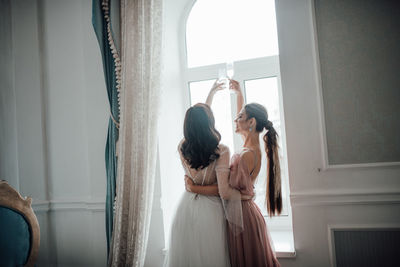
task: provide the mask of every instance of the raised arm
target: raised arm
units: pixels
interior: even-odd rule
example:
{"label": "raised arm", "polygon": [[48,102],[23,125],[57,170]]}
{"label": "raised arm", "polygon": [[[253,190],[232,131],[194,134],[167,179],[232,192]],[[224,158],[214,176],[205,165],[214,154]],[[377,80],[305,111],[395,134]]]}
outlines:
{"label": "raised arm", "polygon": [[237,100],[237,114],[242,110],[244,102],[244,98],[240,87],[240,83],[238,81],[234,80],[231,79],[229,83],[229,89],[235,92]]}
{"label": "raised arm", "polygon": [[222,90],[226,88],[225,83],[221,82],[218,82],[218,78],[214,83],[208,95],[206,100],[206,104],[211,107],[213,99],[214,96],[217,91]]}

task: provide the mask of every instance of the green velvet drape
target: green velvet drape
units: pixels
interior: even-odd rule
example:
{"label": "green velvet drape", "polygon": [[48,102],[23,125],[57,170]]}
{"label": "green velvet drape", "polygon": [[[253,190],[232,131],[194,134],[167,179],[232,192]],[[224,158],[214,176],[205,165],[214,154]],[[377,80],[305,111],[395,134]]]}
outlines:
{"label": "green velvet drape", "polygon": [[[118,96],[114,60],[107,36],[107,23],[104,16],[101,4],[103,0],[92,0],[92,22],[98,41],[102,57],[104,73],[111,114],[109,119],[107,140],[105,150],[105,158],[107,179],[106,200],[105,212],[107,245],[107,252],[109,255],[109,251],[113,228],[113,205],[116,193],[117,160],[116,155],[116,142],[118,139],[119,131],[112,117],[117,121],[119,117]],[[112,20],[111,15],[110,11],[110,19]]]}

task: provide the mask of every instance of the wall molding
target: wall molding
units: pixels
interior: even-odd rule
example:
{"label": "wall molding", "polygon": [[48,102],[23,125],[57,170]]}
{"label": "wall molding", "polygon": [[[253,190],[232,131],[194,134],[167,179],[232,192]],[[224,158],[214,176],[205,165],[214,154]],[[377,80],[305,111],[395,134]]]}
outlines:
{"label": "wall molding", "polygon": [[371,192],[343,193],[339,192],[335,193],[329,192],[306,192],[302,193],[292,193],[290,196],[292,206],[331,206],[354,205],[379,205],[400,204],[400,192]]}
{"label": "wall molding", "polygon": [[33,201],[35,202],[31,205],[34,212],[48,212],[50,209],[50,202],[48,201]]}
{"label": "wall molding", "polygon": [[44,200],[35,201],[32,205],[33,210],[36,212],[62,211],[79,211],[86,210],[94,212],[95,211],[105,211],[105,201],[96,199],[57,199],[48,201]]}
{"label": "wall molding", "polygon": [[362,230],[383,230],[396,229],[400,229],[400,224],[328,224],[327,227],[329,255],[330,257],[330,262],[332,267],[336,267],[336,253],[335,248],[334,231],[349,230],[355,230],[353,231]]}
{"label": "wall molding", "polygon": [[[330,206],[353,205],[400,204],[400,192],[353,192],[355,193],[347,192],[326,192],[321,191],[317,192],[309,192],[291,193],[290,196],[291,206]],[[32,207],[35,212],[61,211],[77,211],[81,210],[100,211],[105,211],[105,201],[97,199],[56,199],[54,200],[46,201],[44,200],[34,201]]]}
{"label": "wall molding", "polygon": [[328,146],[325,117],[325,110],[324,106],[322,86],[321,67],[319,50],[318,35],[316,23],[315,4],[315,0],[310,0],[310,4],[309,7],[311,8],[310,12],[312,16],[312,20],[311,23],[313,39],[312,43],[314,62],[314,72],[316,76],[316,91],[318,107],[319,126],[320,142],[321,147],[322,167],[318,171],[329,171],[343,169],[372,168],[385,167],[400,166],[400,161],[392,162],[382,162],[360,163],[336,164],[329,164]]}
{"label": "wall molding", "polygon": [[361,168],[369,168],[386,167],[390,167],[399,166],[400,168],[400,162],[381,162],[367,163],[347,164],[341,164],[331,165],[327,162],[322,170],[325,171],[341,169]]}

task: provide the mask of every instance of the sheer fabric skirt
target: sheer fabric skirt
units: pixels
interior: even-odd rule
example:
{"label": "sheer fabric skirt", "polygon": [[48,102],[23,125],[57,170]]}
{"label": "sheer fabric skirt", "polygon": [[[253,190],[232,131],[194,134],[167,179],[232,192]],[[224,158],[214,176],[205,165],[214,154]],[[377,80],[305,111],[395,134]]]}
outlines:
{"label": "sheer fabric skirt", "polygon": [[164,264],[165,267],[202,267],[206,266],[225,267],[230,267],[229,253],[227,243],[227,228],[222,203],[220,197],[214,197],[198,195],[188,192],[184,192],[176,211],[171,227],[169,249]]}
{"label": "sheer fabric skirt", "polygon": [[251,200],[247,201],[242,201],[243,222],[244,230],[241,234],[235,234],[229,231],[228,238],[230,256],[232,267],[279,267],[280,265],[276,257],[271,239],[269,235],[263,215],[257,205]]}

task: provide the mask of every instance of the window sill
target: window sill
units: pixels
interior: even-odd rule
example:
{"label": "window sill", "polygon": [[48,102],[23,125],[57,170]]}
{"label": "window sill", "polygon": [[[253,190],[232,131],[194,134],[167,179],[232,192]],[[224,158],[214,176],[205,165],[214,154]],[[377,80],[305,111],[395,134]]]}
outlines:
{"label": "window sill", "polygon": [[285,258],[296,258],[296,252],[294,251],[276,251],[276,256],[278,259]]}
{"label": "window sill", "polygon": [[274,244],[275,249],[277,258],[295,258],[296,256],[296,252],[294,247],[293,232],[291,231],[280,231],[274,230],[276,231],[270,231],[270,235],[272,240]]}

